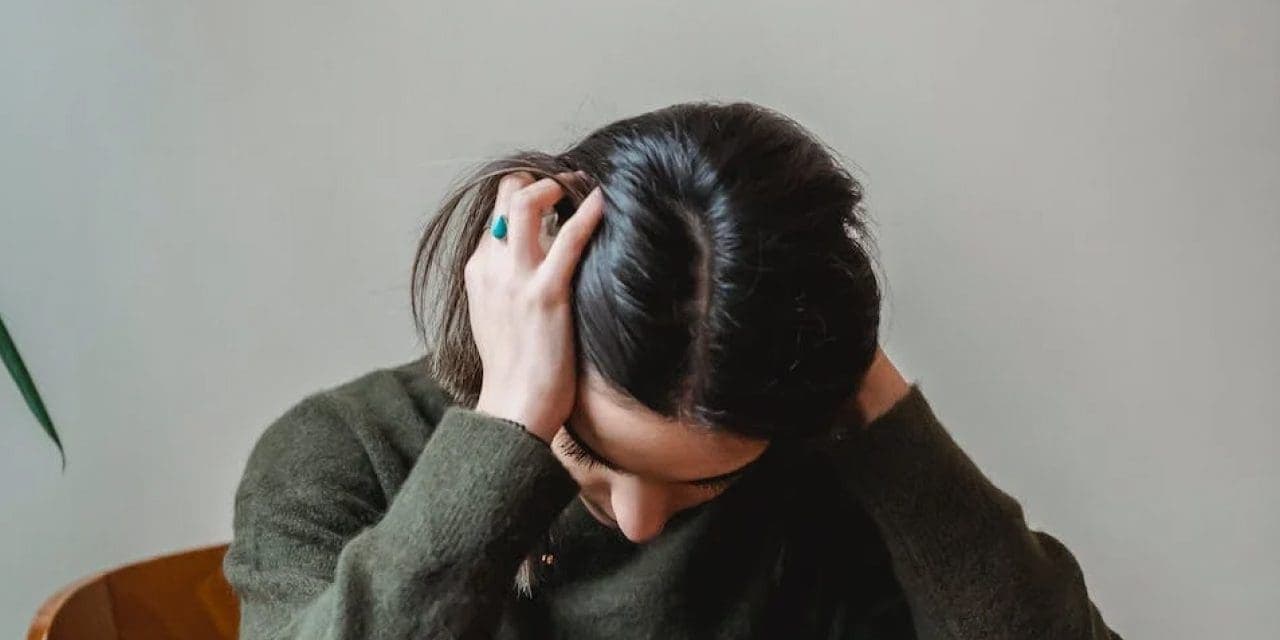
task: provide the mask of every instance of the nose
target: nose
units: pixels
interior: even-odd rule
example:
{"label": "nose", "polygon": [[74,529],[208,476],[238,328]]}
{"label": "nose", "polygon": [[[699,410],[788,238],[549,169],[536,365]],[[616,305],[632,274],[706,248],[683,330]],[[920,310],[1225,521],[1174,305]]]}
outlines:
{"label": "nose", "polygon": [[632,542],[641,543],[650,541],[662,531],[670,515],[664,497],[657,488],[645,482],[633,479],[615,487],[611,493],[611,502],[616,520],[623,534]]}

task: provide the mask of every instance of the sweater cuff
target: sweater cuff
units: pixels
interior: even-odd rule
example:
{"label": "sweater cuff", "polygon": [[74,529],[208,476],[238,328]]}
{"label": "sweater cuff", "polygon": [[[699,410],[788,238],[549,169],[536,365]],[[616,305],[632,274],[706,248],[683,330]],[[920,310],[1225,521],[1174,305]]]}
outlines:
{"label": "sweater cuff", "polygon": [[917,382],[910,385],[909,391],[890,408],[863,428],[843,429],[829,451],[849,488],[876,520],[899,535],[918,540],[930,537],[928,545],[944,545],[949,540],[968,543],[981,539],[979,531],[992,523],[1021,517],[1021,509],[1012,498],[993,485],[954,440],[938,419]]}
{"label": "sweater cuff", "polygon": [[505,420],[458,405],[448,405],[379,527],[390,543],[409,552],[426,552],[437,560],[454,561],[479,556],[494,558],[508,556],[513,562],[531,546],[578,491],[576,483],[542,440]]}

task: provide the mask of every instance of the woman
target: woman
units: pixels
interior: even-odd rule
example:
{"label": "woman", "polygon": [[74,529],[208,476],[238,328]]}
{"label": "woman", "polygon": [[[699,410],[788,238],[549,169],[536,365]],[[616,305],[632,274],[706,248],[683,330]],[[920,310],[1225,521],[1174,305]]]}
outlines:
{"label": "woman", "polygon": [[[241,600],[241,638],[777,638],[1115,638],[1090,600],[1074,557],[1053,536],[1027,528],[1018,502],[992,485],[942,428],[917,383],[908,383],[878,346],[880,290],[872,267],[860,186],[815,136],[784,115],[754,104],[684,103],[608,124],[557,156],[526,151],[492,162],[454,191],[426,228],[413,269],[412,306],[418,329],[433,344],[421,358],[379,369],[302,399],[265,429],[250,457],[236,495],[233,542],[223,564]],[[438,296],[426,296],[435,273],[446,278]]]}

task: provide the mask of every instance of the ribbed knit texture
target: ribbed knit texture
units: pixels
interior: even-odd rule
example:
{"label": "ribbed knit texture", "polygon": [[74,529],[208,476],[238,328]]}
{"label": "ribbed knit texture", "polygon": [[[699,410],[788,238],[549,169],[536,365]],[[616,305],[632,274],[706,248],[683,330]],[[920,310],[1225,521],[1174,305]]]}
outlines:
{"label": "ribbed knit texture", "polygon": [[[241,639],[578,638],[733,638],[1118,639],[1104,624],[1071,553],[1052,536],[1028,529],[1017,502],[990,483],[945,431],[918,386],[866,429],[818,446],[772,446],[762,463],[716,499],[675,516],[657,539],[639,546],[595,521],[575,498],[577,487],[544,442],[504,420],[455,404],[427,374],[425,357],[365,374],[301,399],[268,425],[251,452],[235,497],[233,540],[223,570],[241,599]],[[512,581],[521,559],[531,551],[545,555],[532,597],[518,595]]]}

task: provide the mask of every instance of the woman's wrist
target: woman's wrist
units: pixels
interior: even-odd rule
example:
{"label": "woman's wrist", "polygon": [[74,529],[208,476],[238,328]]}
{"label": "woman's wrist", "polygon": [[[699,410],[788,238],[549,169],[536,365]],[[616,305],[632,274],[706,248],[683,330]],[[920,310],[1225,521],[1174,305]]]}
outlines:
{"label": "woman's wrist", "polygon": [[476,411],[507,422],[519,428],[549,445],[556,429],[546,428],[536,416],[538,412],[525,411],[513,408],[513,403],[499,403],[493,399],[492,394],[488,394],[482,390],[475,408]]}

